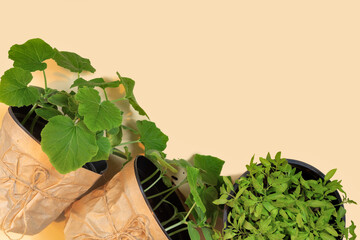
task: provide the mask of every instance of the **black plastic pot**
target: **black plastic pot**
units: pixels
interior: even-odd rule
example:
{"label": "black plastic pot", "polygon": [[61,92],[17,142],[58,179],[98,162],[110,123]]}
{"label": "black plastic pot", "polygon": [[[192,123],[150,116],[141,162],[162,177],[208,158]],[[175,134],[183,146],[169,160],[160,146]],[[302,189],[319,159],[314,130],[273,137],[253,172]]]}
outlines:
{"label": "black plastic pot", "polygon": [[[162,225],[161,222],[165,221],[170,218],[173,214],[173,207],[165,203],[164,203],[155,211],[152,210],[162,198],[162,196],[150,199],[146,198],[155,194],[163,192],[169,188],[160,180],[145,193],[143,189],[147,189],[160,175],[160,172],[153,176],[150,180],[143,184],[140,182],[152,175],[157,169],[157,168],[150,160],[143,156],[138,156],[135,160],[135,173],[139,187],[141,191],[145,201],[149,208],[152,212],[155,217],[157,222],[163,231],[166,236],[170,239],[175,240],[190,240],[190,238],[187,231],[183,231],[170,237]],[[180,211],[178,212],[184,212],[185,210],[177,194],[174,192],[166,199],[170,202]],[[172,230],[175,231],[182,228],[187,225],[182,225]],[[166,226],[170,226],[178,221],[175,220],[167,224]]]}
{"label": "black plastic pot", "polygon": [[[33,134],[32,134],[27,130],[31,128],[32,120],[35,118],[36,114],[35,112],[31,115],[24,125],[20,124],[25,117],[32,107],[33,106],[27,106],[25,107],[9,107],[9,111],[8,109],[10,115],[19,126],[30,136],[37,142],[40,144],[41,140],[41,132],[47,123],[47,121],[41,118],[38,118],[37,122],[36,122],[33,130]],[[105,172],[107,168],[107,161],[105,160],[100,160],[102,161],[92,162],[87,163],[82,167],[84,168],[91,171],[101,174]]]}
{"label": "black plastic pot", "polygon": [[[301,161],[292,159],[287,159],[288,163],[293,167],[297,169],[296,173],[297,172],[302,171],[302,177],[306,180],[315,179],[313,180],[318,180],[319,178],[324,179],[325,175],[325,174],[313,166]],[[231,210],[231,208],[225,205],[224,209],[224,213],[223,218],[224,226],[226,227],[227,220],[228,214]],[[331,194],[337,198],[333,201],[333,205],[341,204],[342,200],[338,191],[336,191]],[[242,177],[246,177],[250,173],[247,171],[241,175],[240,178]],[[238,188],[238,184],[234,184],[234,191],[237,192]],[[343,220],[345,223],[345,217],[344,215]],[[340,237],[336,239],[342,239],[342,237]],[[336,208],[338,208],[344,205],[341,205]]]}

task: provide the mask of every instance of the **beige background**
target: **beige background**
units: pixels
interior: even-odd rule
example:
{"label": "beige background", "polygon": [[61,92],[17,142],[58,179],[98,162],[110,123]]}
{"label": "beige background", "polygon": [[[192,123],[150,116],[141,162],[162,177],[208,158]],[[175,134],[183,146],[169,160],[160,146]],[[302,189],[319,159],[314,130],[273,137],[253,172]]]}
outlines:
{"label": "beige background", "polygon": [[[334,178],[341,179],[350,198],[360,203],[359,179],[360,113],[360,33],[360,1],[169,1],[74,1],[57,2],[35,1],[0,1],[0,75],[13,65],[7,58],[7,52],[12,44],[24,42],[30,38],[39,37],[61,50],[73,51],[90,59],[97,70],[96,76],[115,77],[116,70],[136,81],[135,93],[138,101],[147,111],[150,117],[170,138],[166,152],[170,158],[190,158],[194,153],[209,154],[226,160],[223,174],[237,175],[243,172],[252,155],[260,156],[281,151],[285,157],[302,160],[314,165],[324,172],[334,168],[339,169]],[[28,239],[62,239],[62,222],[50,225],[43,233]],[[347,206],[348,223],[351,219],[360,225],[360,206]],[[50,86],[68,88],[63,75],[54,75]],[[2,104],[0,108],[3,114],[6,108]]]}

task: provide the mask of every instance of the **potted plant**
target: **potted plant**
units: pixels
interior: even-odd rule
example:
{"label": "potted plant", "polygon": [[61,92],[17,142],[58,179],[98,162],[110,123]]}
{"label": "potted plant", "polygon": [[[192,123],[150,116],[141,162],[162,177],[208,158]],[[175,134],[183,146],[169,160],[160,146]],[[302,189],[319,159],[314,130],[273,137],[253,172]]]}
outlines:
{"label": "potted plant", "polygon": [[[35,37],[20,45],[14,44],[9,51],[9,58],[14,61],[13,68],[6,71],[1,78],[0,87],[0,102],[4,103],[10,107],[4,118],[0,136],[1,145],[0,150],[0,190],[1,194],[0,203],[2,207],[0,213],[0,227],[5,233],[12,232],[32,235],[39,232],[55,219],[73,202],[86,192],[99,178],[102,172],[107,168],[106,161],[111,153],[127,158],[129,154],[126,145],[133,142],[122,142],[122,130],[133,130],[122,123],[122,111],[114,104],[118,101],[127,101],[142,116],[147,116],[144,110],[139,106],[133,93],[134,81],[117,73],[118,80],[107,82],[102,78],[97,78],[86,80],[80,75],[84,72],[94,73],[95,69],[88,59],[82,57],[75,53],[57,50],[41,39]],[[70,90],[66,91],[50,88],[47,83],[46,68],[48,59],[53,59],[59,66],[77,74]],[[137,121],[141,137],[138,141],[149,147],[154,143],[152,138],[157,137],[155,124],[147,120]],[[107,89],[121,87],[125,88],[125,97],[113,100],[109,100],[107,96]],[[44,88],[30,85],[35,71],[42,71],[44,79]],[[115,147],[119,146],[125,146],[123,152]],[[104,94],[103,100],[99,93]]]}
{"label": "potted plant", "polygon": [[[145,156],[139,156],[130,162],[105,185],[97,189],[74,203],[66,214],[67,218],[65,232],[66,239],[95,239],[128,237],[130,239],[176,239],[200,239],[200,233],[206,239],[212,239],[213,229],[221,209],[212,203],[218,197],[219,187],[223,184],[220,174],[224,161],[214,157],[196,154],[194,158],[194,165],[184,160],[165,160],[165,154],[159,149],[149,149],[145,146]],[[177,184],[173,184],[171,177],[178,171],[186,171],[186,178]],[[186,184],[190,187],[190,195],[185,198],[176,189]],[[165,147],[167,142],[162,142]]]}
{"label": "potted plant", "polygon": [[[221,196],[213,203],[225,206],[224,215],[224,230],[213,235],[215,239],[343,239],[355,239],[355,226],[352,221],[350,226],[345,228],[345,209],[342,205],[355,202],[346,197],[339,180],[330,180],[335,173],[336,169],[331,170],[325,175],[315,168],[303,162],[281,158],[280,151],[273,160],[269,155],[265,158],[260,158],[261,164],[254,164],[254,156],[246,167],[248,171],[235,181],[234,186],[228,178],[224,178],[225,183],[221,188]],[[338,191],[345,195],[341,200]]]}

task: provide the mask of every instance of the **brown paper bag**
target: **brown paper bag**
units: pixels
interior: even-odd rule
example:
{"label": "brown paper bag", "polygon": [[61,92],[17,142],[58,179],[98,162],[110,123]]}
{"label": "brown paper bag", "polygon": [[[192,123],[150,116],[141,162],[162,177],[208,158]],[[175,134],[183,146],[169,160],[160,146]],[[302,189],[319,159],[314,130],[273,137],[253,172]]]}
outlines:
{"label": "brown paper bag", "polygon": [[66,214],[67,220],[64,232],[67,240],[103,239],[110,240],[151,240],[160,240],[169,239],[155,217],[147,204],[139,187],[139,183],[135,174],[134,160],[132,160],[104,186],[93,191],[73,204],[70,209]]}
{"label": "brown paper bag", "polygon": [[0,134],[0,229],[4,231],[10,239],[8,232],[19,233],[23,235],[32,235],[38,233],[58,217],[68,206],[82,195],[98,180],[101,175],[82,168],[68,174],[63,175],[57,172],[49,161],[47,156],[42,150],[40,144],[25,130],[21,126],[13,115],[11,109],[5,114]]}

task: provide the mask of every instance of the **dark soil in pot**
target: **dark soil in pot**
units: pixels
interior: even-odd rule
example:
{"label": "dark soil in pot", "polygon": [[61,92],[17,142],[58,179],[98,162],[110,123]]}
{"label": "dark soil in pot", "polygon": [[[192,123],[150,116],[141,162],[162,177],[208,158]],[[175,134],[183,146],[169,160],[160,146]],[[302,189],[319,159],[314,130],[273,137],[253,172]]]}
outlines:
{"label": "dark soil in pot", "polygon": [[[301,161],[291,159],[287,159],[288,162],[292,167],[297,169],[296,172],[297,174],[300,170],[302,173],[302,177],[306,180],[315,179],[313,180],[318,180],[319,178],[324,179],[325,175],[325,174],[313,166],[308,164]],[[338,191],[336,191],[330,194],[337,198],[332,203],[333,205],[337,205],[336,208],[337,210],[340,206],[344,207],[343,205],[339,205],[342,201],[342,200]],[[223,218],[224,226],[226,225],[228,214],[231,210],[231,208],[225,205]],[[246,177],[250,173],[247,171],[241,175],[240,178],[242,177]],[[238,185],[234,183],[234,189],[236,193],[238,190]],[[345,217],[344,215],[343,220],[345,223]],[[338,239],[342,239],[342,236],[337,238]]]}
{"label": "dark soil in pot", "polygon": [[[141,185],[141,181],[147,178],[157,170],[157,167],[149,160],[143,156],[139,156],[135,162],[135,171],[137,178],[138,183],[140,188],[149,208],[153,211],[153,209],[159,202],[163,196],[156,197],[151,199],[145,198],[155,194],[160,193],[168,189],[168,187],[161,180],[159,181],[145,193],[144,190],[148,188],[154,181],[149,181]],[[168,204],[164,203],[154,211],[158,223],[161,227],[168,238],[174,240],[190,240],[190,238],[187,231],[183,231],[170,237],[162,226],[161,223],[171,218],[174,212],[173,207]],[[166,199],[170,202],[177,208],[179,212],[184,212],[185,210],[177,194],[175,192]],[[176,220],[169,223],[164,227],[174,225],[177,221]],[[155,180],[160,176],[160,172],[154,176],[151,180]],[[187,225],[182,225],[171,231],[175,231],[184,227]]]}
{"label": "dark soil in pot", "polygon": [[[36,122],[33,128],[33,133],[31,134],[30,132],[31,126],[35,117],[36,117],[36,113],[34,111],[32,114],[23,126],[21,123],[25,117],[32,107],[33,106],[26,106],[24,107],[10,107],[9,109],[9,113],[19,126],[36,141],[40,144],[41,140],[41,132],[47,123],[48,122],[40,117],[39,117]],[[97,173],[102,174],[107,168],[107,161],[105,160],[95,162],[87,163],[82,167],[84,168]]]}

